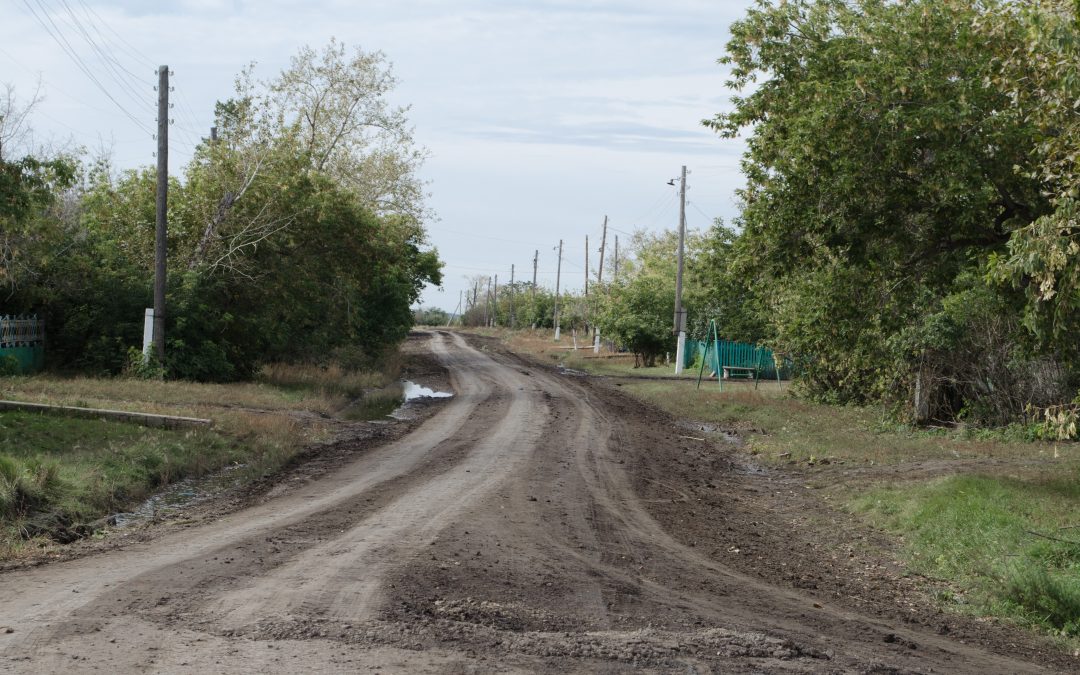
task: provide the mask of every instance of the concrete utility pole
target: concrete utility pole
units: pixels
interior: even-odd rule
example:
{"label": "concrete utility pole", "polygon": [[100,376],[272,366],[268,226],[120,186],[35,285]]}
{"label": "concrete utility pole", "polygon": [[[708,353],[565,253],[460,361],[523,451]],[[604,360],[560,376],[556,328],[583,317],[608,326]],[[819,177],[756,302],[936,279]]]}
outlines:
{"label": "concrete utility pole", "polygon": [[554,340],[559,342],[560,338],[559,306],[560,292],[561,264],[563,245],[563,240],[560,240],[558,250],[557,278],[556,285],[556,290],[554,308]]}
{"label": "concrete utility pole", "polygon": [[497,326],[498,312],[498,300],[497,296],[498,286],[498,279],[497,274],[494,277],[494,291],[492,297],[492,304],[493,308],[492,317],[492,327]]}
{"label": "concrete utility pole", "polygon": [[167,232],[168,152],[169,104],[169,69],[166,64],[158,68],[158,95],[156,218],[154,305],[153,338],[155,353],[160,365],[164,363],[165,355],[165,328],[166,306],[165,294],[166,284]]}
{"label": "concrete utility pole", "polygon": [[515,317],[514,296],[515,290],[514,285],[515,267],[512,263],[511,269],[510,286],[510,328],[515,329]]}
{"label": "concrete utility pole", "polygon": [[684,259],[685,225],[686,165],[681,168],[680,195],[679,234],[677,265],[674,328],[673,332],[677,334],[677,344],[675,374],[682,374],[685,350],[686,328],[686,313],[682,305],[682,290]]}

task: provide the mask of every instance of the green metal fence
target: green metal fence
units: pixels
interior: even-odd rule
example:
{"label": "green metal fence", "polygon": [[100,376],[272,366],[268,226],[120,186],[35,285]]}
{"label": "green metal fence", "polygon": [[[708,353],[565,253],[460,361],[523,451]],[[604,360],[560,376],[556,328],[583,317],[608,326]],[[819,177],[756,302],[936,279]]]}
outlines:
{"label": "green metal fence", "polygon": [[[752,373],[745,369],[758,369],[758,378],[777,380],[777,367],[774,352],[767,348],[757,345],[726,340],[718,340],[716,344],[704,341],[693,341],[687,340],[685,353],[686,361],[683,367],[690,368],[700,363],[708,347],[708,360],[705,365],[712,373],[721,373],[723,368],[732,368],[728,372],[729,378],[752,377]],[[792,362],[786,357],[781,359],[780,371],[779,375],[780,379],[790,379],[792,370]]]}
{"label": "green metal fence", "polygon": [[[0,361],[14,359],[16,374],[27,374],[40,371],[44,366],[44,351],[45,341],[44,322],[36,317],[0,316]],[[4,368],[0,364],[0,372]]]}

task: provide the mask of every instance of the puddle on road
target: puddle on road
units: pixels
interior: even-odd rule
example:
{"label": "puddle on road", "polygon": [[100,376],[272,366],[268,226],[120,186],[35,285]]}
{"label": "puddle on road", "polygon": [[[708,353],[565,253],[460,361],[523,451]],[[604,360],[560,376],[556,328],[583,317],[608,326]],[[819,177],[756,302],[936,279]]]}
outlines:
{"label": "puddle on road", "polygon": [[440,392],[424,386],[420,385],[408,380],[401,381],[404,398],[404,404],[399,407],[389,414],[389,417],[399,420],[406,420],[413,419],[414,415],[412,410],[410,404],[428,399],[450,398],[454,394],[447,392]]}
{"label": "puddle on road", "polygon": [[172,484],[146,500],[132,511],[114,514],[109,520],[114,527],[122,528],[165,518],[177,515],[185,509],[216,496],[227,490],[240,484],[241,476],[236,472],[244,465],[232,465],[220,470],[199,478],[188,478]]}
{"label": "puddle on road", "polygon": [[373,423],[384,423],[390,419],[404,420],[413,418],[409,409],[410,402],[421,400],[453,397],[452,393],[437,391],[408,380],[402,380],[382,389],[370,391],[363,397],[354,402],[339,414],[346,419],[356,421],[367,421]]}
{"label": "puddle on road", "polygon": [[565,376],[580,377],[588,377],[588,373],[584,371],[571,368],[565,366],[561,364],[557,364],[557,369],[560,374]]}
{"label": "puddle on road", "polygon": [[406,402],[419,398],[444,398],[453,397],[452,393],[435,391],[430,388],[419,385],[411,381],[405,380],[402,383],[404,396]]}

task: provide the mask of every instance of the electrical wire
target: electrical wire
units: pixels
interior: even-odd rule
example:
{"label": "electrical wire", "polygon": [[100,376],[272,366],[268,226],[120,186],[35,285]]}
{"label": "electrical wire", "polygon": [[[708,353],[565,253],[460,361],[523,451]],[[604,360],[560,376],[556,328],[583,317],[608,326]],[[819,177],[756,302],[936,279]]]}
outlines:
{"label": "electrical wire", "polygon": [[[60,0],[61,5],[66,9],[68,16],[68,23],[82,38],[103,65],[106,73],[136,105],[142,106],[150,112],[154,110],[153,105],[146,98],[143,93],[147,87],[152,86],[151,82],[134,74],[96,41],[68,3],[67,0]],[[40,7],[43,0],[37,0]]]}
{"label": "electrical wire", "polygon": [[150,129],[137,117],[118,101],[112,93],[100,81],[81,58],[56,24],[47,13],[40,0],[35,0],[39,6],[45,18],[40,17],[29,0],[21,0],[35,19],[87,77],[114,105],[138,127],[148,135],[153,135]]}
{"label": "electrical wire", "polygon": [[687,204],[693,208],[704,217],[707,221],[711,222],[716,219],[709,216],[703,211],[693,202],[688,201]]}
{"label": "electrical wire", "polygon": [[119,40],[121,49],[123,49],[136,59],[140,61],[152,71],[156,71],[157,67],[151,59],[132,45],[121,35],[91,7],[87,5],[84,0],[77,0],[84,10],[88,17],[92,15],[91,22],[96,24],[94,19],[102,25]]}

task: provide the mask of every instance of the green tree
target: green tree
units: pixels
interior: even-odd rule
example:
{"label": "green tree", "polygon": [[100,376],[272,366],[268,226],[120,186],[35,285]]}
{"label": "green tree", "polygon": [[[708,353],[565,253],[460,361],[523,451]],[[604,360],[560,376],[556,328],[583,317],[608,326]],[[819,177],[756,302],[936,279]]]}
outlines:
{"label": "green tree", "polygon": [[798,352],[804,362],[804,382],[813,394],[841,401],[887,398],[910,399],[920,365],[891,347],[890,339],[938,309],[966,273],[985,274],[994,258],[1005,253],[1014,232],[1036,221],[1050,210],[1039,180],[1031,175],[1032,151],[1040,139],[1035,125],[1000,87],[991,86],[1001,60],[1025,45],[1025,31],[1013,24],[990,36],[978,26],[1003,5],[992,0],[884,2],[880,0],[796,0],[761,4],[734,26],[723,62],[732,67],[731,87],[748,92],[734,99],[734,109],[704,122],[727,137],[749,130],[739,241],[733,245],[739,270],[757,270],[746,286],[769,305],[771,339],[784,351]]}
{"label": "green tree", "polygon": [[[648,367],[654,366],[657,357],[674,349],[675,341],[673,332],[675,284],[677,260],[678,236],[676,232],[666,231],[658,234],[639,232],[634,235],[630,247],[632,258],[622,262],[618,279],[600,287],[591,295],[594,305],[593,313],[603,336],[612,338],[635,354],[636,364]],[[691,232],[686,239],[686,259],[688,267],[692,267],[701,238]],[[692,319],[696,314],[692,299],[695,295],[690,290],[690,280],[687,274],[684,292],[684,302]]]}

